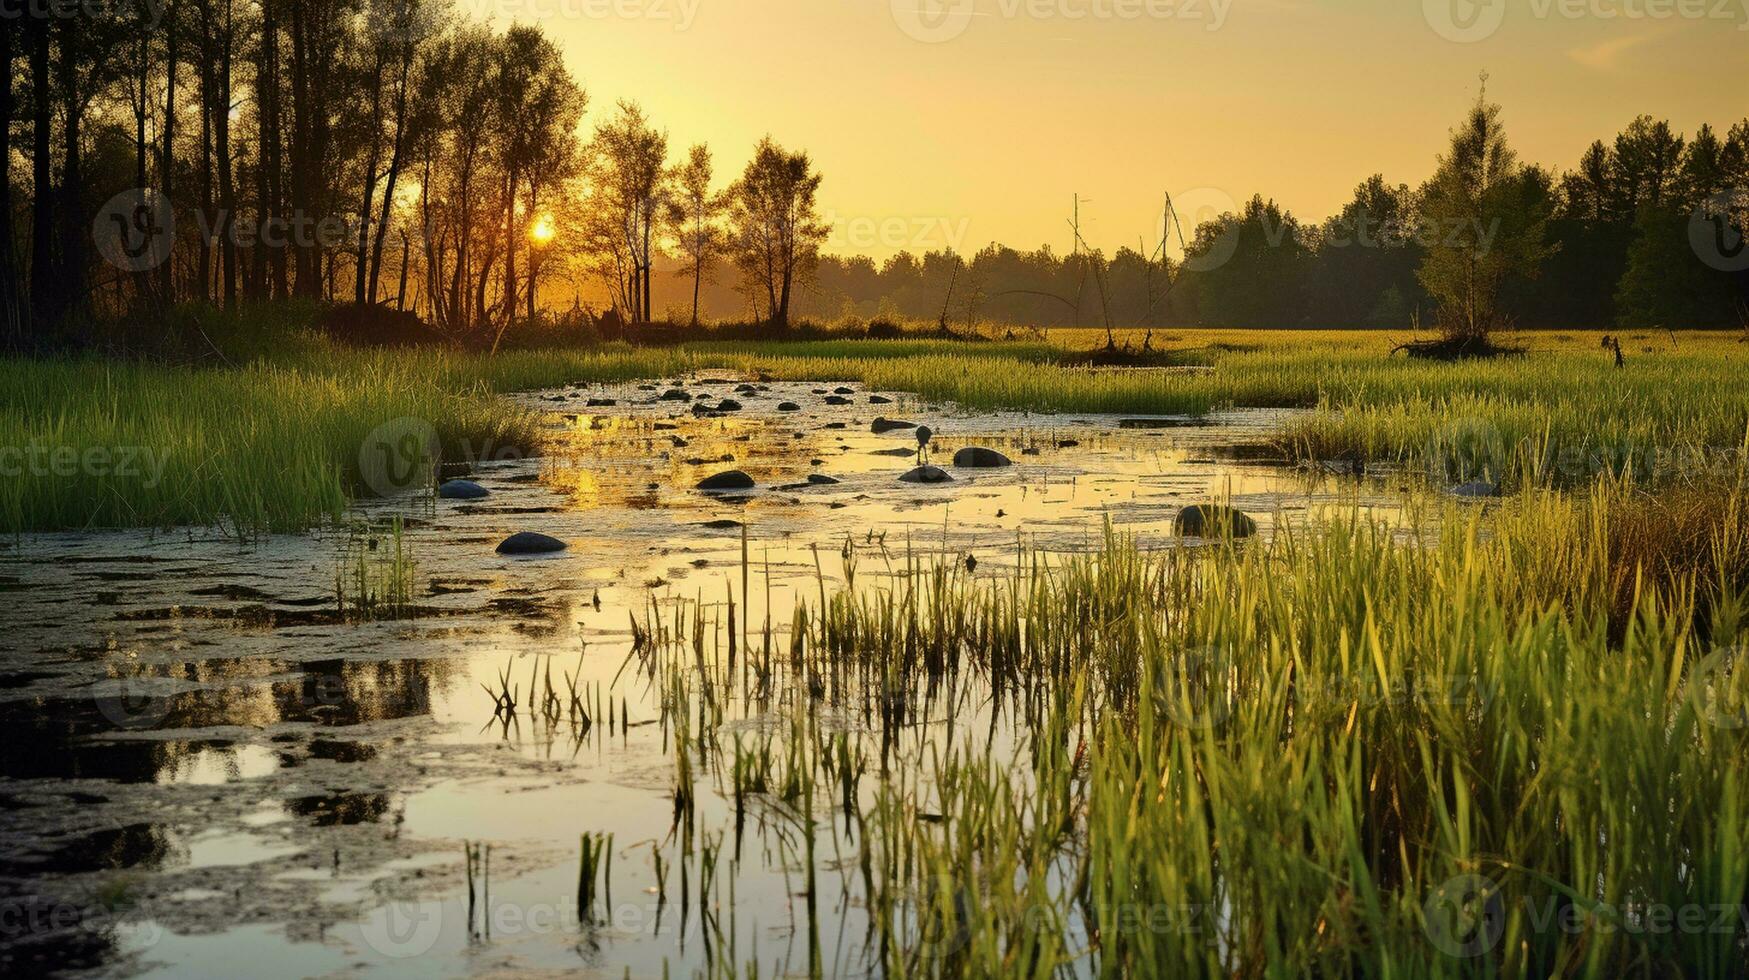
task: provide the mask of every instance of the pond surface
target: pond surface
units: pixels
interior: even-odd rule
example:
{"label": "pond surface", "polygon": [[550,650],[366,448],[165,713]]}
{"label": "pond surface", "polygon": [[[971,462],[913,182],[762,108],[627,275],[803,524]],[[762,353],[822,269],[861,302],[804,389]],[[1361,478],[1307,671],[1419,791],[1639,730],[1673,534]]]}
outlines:
{"label": "pond surface", "polygon": [[[763,974],[868,973],[871,939],[856,862],[862,809],[883,780],[906,784],[905,765],[957,730],[1020,752],[1013,722],[968,690],[915,708],[902,745],[880,745],[860,700],[778,676],[747,680],[758,649],[784,648],[795,603],[846,588],[880,589],[940,561],[981,577],[1010,575],[1023,546],[1061,553],[1096,548],[1109,526],[1153,547],[1181,546],[1171,522],[1184,505],[1221,498],[1257,517],[1264,535],[1332,508],[1394,507],[1389,489],[1282,467],[1267,442],[1281,414],[1246,410],[1200,420],[972,413],[854,386],[713,376],[523,395],[549,416],[553,439],[544,459],[488,459],[471,474],[491,495],[478,502],[407,498],[362,505],[347,526],[242,543],[211,530],[33,535],[0,544],[0,904],[0,969],[117,975],[216,976],[571,974],[683,976],[757,964]],[[737,794],[727,774],[738,747],[781,752],[792,731],[806,731],[870,763],[855,790],[805,804],[778,792]],[[920,461],[914,429],[871,432],[876,417],[925,423],[935,431],[927,457],[954,477],[933,486],[897,480]],[[494,553],[499,540],[521,529],[555,535],[569,546],[556,556],[518,560]],[[585,914],[577,903],[583,835],[608,856]],[[411,587],[390,607],[359,615],[357,596],[399,576]],[[724,495],[695,491],[698,481],[729,468],[747,472],[756,489]],[[954,468],[954,451],[971,445],[1006,453],[1012,467]],[[688,698],[709,685],[710,718]],[[694,801],[678,819],[677,786]]]}

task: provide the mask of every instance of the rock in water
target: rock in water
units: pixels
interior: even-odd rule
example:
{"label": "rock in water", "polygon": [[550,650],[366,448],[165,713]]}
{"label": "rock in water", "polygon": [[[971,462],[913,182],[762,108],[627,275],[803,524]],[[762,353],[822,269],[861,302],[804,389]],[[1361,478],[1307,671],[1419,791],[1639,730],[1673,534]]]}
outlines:
{"label": "rock in water", "polygon": [[793,402],[781,402],[777,407],[777,411],[784,412],[795,412],[800,410],[800,406]]}
{"label": "rock in water", "polygon": [[1458,497],[1476,499],[1496,497],[1500,495],[1500,489],[1497,484],[1481,481],[1472,481],[1451,488],[1450,493]]}
{"label": "rock in water", "polygon": [[471,500],[480,499],[488,496],[489,492],[486,488],[472,481],[461,479],[453,479],[442,484],[437,491],[439,497],[444,499],[463,500]]}
{"label": "rock in water", "polygon": [[668,401],[688,401],[692,400],[692,396],[683,390],[677,389],[669,389],[659,396],[659,400]]}
{"label": "rock in water", "polygon": [[853,402],[847,397],[835,395],[829,395],[824,400],[825,404],[837,406],[849,405]]}
{"label": "rock in water", "polygon": [[916,423],[900,420],[889,419],[882,417],[878,417],[872,422],[871,431],[875,434],[883,434],[889,432],[916,428]]}
{"label": "rock in water", "polygon": [[844,386],[840,386],[834,389],[833,388],[833,393],[841,396],[846,395],[850,395],[854,393],[854,389]]}
{"label": "rock in water", "polygon": [[565,550],[567,546],[563,541],[545,534],[524,531],[511,535],[497,546],[496,552],[503,555],[525,555],[548,554]]}
{"label": "rock in water", "polygon": [[934,484],[938,483],[953,482],[953,477],[944,470],[933,465],[926,464],[917,467],[899,477],[902,482]]}
{"label": "rock in water", "polygon": [[1250,537],[1257,532],[1257,525],[1254,519],[1235,508],[1211,504],[1197,504],[1185,508],[1174,518],[1174,533],[1188,537],[1211,538],[1229,536],[1236,538]]}
{"label": "rock in water", "polygon": [[698,490],[710,492],[724,491],[745,490],[754,488],[755,483],[751,476],[742,471],[732,470],[713,475],[703,480],[696,485]]}
{"label": "rock in water", "polygon": [[838,479],[822,474],[815,473],[808,476],[807,482],[816,485],[835,485],[840,482]]}
{"label": "rock in water", "polygon": [[742,404],[732,399],[724,399],[716,405],[714,410],[720,412],[736,412],[742,410]]}
{"label": "rock in water", "polygon": [[1012,466],[1012,461],[1000,452],[982,447],[966,447],[957,451],[953,458],[953,466],[963,468],[994,468]]}
{"label": "rock in water", "polygon": [[869,403],[878,405],[891,404],[893,399],[880,395],[871,395],[868,399]]}

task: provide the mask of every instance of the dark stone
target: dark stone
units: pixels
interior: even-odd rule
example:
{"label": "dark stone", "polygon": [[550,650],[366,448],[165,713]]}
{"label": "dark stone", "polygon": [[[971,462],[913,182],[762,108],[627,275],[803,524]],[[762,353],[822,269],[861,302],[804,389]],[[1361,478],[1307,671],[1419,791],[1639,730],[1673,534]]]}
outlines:
{"label": "dark stone", "polygon": [[511,535],[497,546],[497,553],[505,555],[524,555],[549,554],[565,550],[567,546],[563,541],[545,534],[524,531]]}
{"label": "dark stone", "polygon": [[720,530],[736,529],[743,526],[741,522],[730,519],[719,519],[701,523],[699,526],[707,529]]}
{"label": "dark stone", "polygon": [[835,485],[841,483],[838,479],[822,474],[810,474],[807,481],[808,483],[816,485]]}
{"label": "dark stone", "polygon": [[872,422],[871,431],[875,434],[883,434],[889,432],[917,428],[917,423],[900,420],[896,420],[879,417]]}
{"label": "dark stone", "polygon": [[744,383],[735,387],[734,392],[742,394],[753,394],[758,390],[754,385]]}
{"label": "dark stone", "polygon": [[1011,466],[1012,462],[1008,457],[997,451],[982,447],[966,447],[957,451],[953,458],[953,466],[963,468],[995,468]]}
{"label": "dark stone", "polygon": [[892,403],[892,399],[879,395],[871,395],[868,399],[869,404],[883,405]]}
{"label": "dark stone", "polygon": [[854,394],[854,389],[849,387],[841,386],[833,389],[833,393],[837,395],[849,395]]}
{"label": "dark stone", "polygon": [[443,483],[438,489],[437,494],[441,499],[464,500],[480,499],[489,495],[489,491],[482,486],[469,480],[455,479]]}
{"label": "dark stone", "polygon": [[616,399],[608,398],[591,398],[586,400],[586,407],[611,407],[617,404]]}
{"label": "dark stone", "polygon": [[730,399],[724,399],[716,405],[715,410],[719,412],[733,412],[740,411],[743,407],[740,402]]}
{"label": "dark stone", "polygon": [[692,396],[686,392],[678,389],[669,389],[659,396],[659,400],[666,401],[688,401],[692,400]]}
{"label": "dark stone", "polygon": [[793,402],[781,402],[777,407],[777,411],[784,412],[792,412],[799,411],[801,406]]}
{"label": "dark stone", "polygon": [[754,489],[755,482],[749,475],[742,471],[736,470],[730,470],[710,476],[697,484],[697,490],[712,492]]}
{"label": "dark stone", "polygon": [[852,404],[852,401],[848,398],[836,395],[830,395],[825,398],[824,402],[829,405],[839,406]]}
{"label": "dark stone", "polygon": [[1056,443],[1058,449],[1077,448],[1080,444],[1079,440],[1070,439],[1060,440]]}
{"label": "dark stone", "polygon": [[1254,535],[1257,531],[1257,524],[1253,518],[1232,507],[1210,504],[1199,504],[1184,508],[1174,519],[1173,525],[1175,533],[1189,537],[1210,538],[1224,536],[1244,538]]}
{"label": "dark stone", "polygon": [[953,482],[953,477],[944,470],[932,465],[925,464],[917,467],[899,477],[902,482],[934,484],[949,482]]}

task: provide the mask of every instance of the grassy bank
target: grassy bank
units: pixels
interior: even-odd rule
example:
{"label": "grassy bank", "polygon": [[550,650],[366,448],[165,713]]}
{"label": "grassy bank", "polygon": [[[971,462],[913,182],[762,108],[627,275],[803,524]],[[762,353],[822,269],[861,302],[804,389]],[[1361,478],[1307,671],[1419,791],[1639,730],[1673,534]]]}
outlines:
{"label": "grassy bank", "polygon": [[[1616,526],[1638,503],[1623,487],[1576,495],[1529,494],[1485,515],[1436,503],[1407,529],[1428,546],[1405,549],[1391,529],[1354,521],[1239,548],[1143,554],[1116,538],[1099,555],[1062,559],[1033,555],[1011,576],[972,580],[955,564],[897,582],[892,592],[841,593],[797,611],[805,634],[779,667],[872,724],[884,774],[847,875],[876,920],[884,971],[897,975],[1415,976],[1737,976],[1749,927],[1739,914],[1749,896],[1749,730],[1742,725],[1749,679],[1727,652],[1741,639],[1743,595],[1708,580],[1719,567],[1744,570],[1749,544],[1739,512],[1702,561],[1645,577],[1617,630],[1618,582],[1636,566]],[[891,760],[886,745],[908,743],[911,714],[987,687],[1000,712],[1026,735],[1012,755],[978,735]],[[783,781],[831,794],[837,771],[826,757]],[[797,711],[803,744],[819,739],[838,711]]]}
{"label": "grassy bank", "polygon": [[[537,427],[528,414],[488,395],[557,385],[671,377],[698,370],[730,370],[789,379],[852,380],[979,408],[1068,413],[1199,413],[1226,406],[1313,408],[1282,435],[1285,447],[1305,458],[1389,462],[1426,470],[1437,480],[1490,479],[1505,483],[1581,484],[1596,471],[1630,469],[1643,479],[1667,477],[1672,460],[1692,462],[1742,447],[1749,425],[1749,347],[1728,336],[1643,336],[1621,371],[1582,335],[1528,335],[1526,356],[1479,363],[1441,364],[1390,356],[1391,336],[1361,332],[1161,334],[1154,339],[1194,372],[1091,370],[1057,363],[1064,350],[1091,339],[1059,331],[1046,341],[970,343],[934,340],[756,343],[717,342],[662,349],[628,347],[501,352],[497,357],[435,350],[354,351],[302,335],[239,366],[200,368],[78,361],[0,363],[0,530],[225,523],[242,531],[298,528],[335,515],[358,488],[358,454],[367,434],[396,418],[422,419],[434,426],[450,458],[480,447],[532,446]],[[129,473],[104,454],[131,454]]]}

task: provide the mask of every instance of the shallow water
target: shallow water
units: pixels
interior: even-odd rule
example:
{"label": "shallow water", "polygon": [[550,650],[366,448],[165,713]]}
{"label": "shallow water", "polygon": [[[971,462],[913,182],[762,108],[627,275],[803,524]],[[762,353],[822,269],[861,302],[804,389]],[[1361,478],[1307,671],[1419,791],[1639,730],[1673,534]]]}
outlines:
{"label": "shallow water", "polygon": [[[866,779],[851,806],[756,798],[738,814],[719,764],[735,743],[782,742],[793,718],[870,752],[870,722],[834,693],[736,686],[767,626],[781,648],[796,601],[844,587],[846,547],[856,556],[857,588],[884,589],[914,566],[949,560],[981,577],[1006,575],[1023,545],[1061,552],[1096,548],[1108,524],[1150,546],[1177,546],[1171,519],[1186,504],[1222,497],[1257,517],[1263,532],[1316,519],[1325,508],[1393,507],[1387,488],[1315,476],[1270,462],[1279,413],[1242,411],[1193,420],[966,412],[849,385],[748,381],[720,376],[524,395],[550,417],[554,439],[545,459],[491,458],[472,474],[493,493],[477,503],[415,497],[361,506],[350,526],[241,543],[213,530],[35,535],[0,544],[0,813],[0,965],[122,975],[325,975],[446,975],[527,972],[684,975],[754,960],[769,973],[864,972],[868,937],[854,865],[857,808],[874,790]],[[683,623],[698,615],[714,628],[690,683],[721,683],[722,717],[689,734],[717,745],[697,758],[692,832],[674,829],[676,719],[663,713],[667,692],[639,665],[626,670],[635,620]],[[398,514],[414,564],[410,615],[367,622],[336,612],[336,579],[384,568]],[[987,731],[1000,751],[1014,735],[964,693],[921,707],[902,752],[912,758],[955,729]],[[613,835],[609,895],[581,918],[576,904],[580,834]],[[936,432],[928,456],[955,476],[950,484],[900,483],[919,455],[913,431],[870,432],[876,416],[928,423]],[[540,717],[527,692],[550,676],[564,692],[574,680],[595,723]],[[526,560],[495,555],[496,542],[515,530],[540,530],[568,542],[563,554]],[[813,928],[807,918],[798,842],[811,823],[820,842]],[[952,468],[953,449],[975,445],[1003,451],[1016,465],[987,471]],[[692,489],[701,478],[734,467],[755,477],[757,490],[723,496]],[[658,399],[670,387],[743,405],[736,413],[695,415],[687,402]],[[722,649],[731,598],[744,636],[740,678]],[[469,885],[463,842],[490,846],[490,868]],[[520,703],[501,713],[492,693],[507,675]]]}

